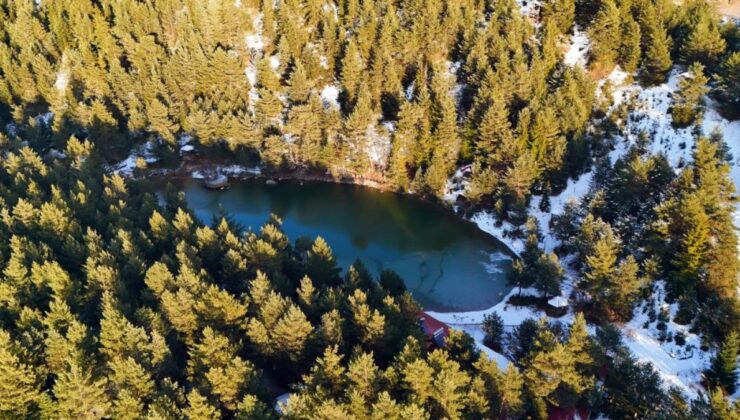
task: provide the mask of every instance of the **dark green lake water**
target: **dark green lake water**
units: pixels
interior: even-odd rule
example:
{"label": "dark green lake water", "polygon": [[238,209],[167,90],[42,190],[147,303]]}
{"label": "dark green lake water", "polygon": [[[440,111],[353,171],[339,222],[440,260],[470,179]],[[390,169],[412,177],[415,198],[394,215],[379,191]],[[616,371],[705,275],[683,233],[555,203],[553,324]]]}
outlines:
{"label": "dark green lake water", "polygon": [[468,222],[461,220],[448,210],[416,199],[357,186],[325,183],[304,183],[284,182],[270,186],[259,180],[248,180],[233,183],[229,189],[221,191],[206,190],[199,181],[188,181],[180,185],[190,206],[202,221],[209,222],[213,214],[226,211],[245,227],[257,231],[271,212],[283,218],[283,229],[293,241],[300,236],[322,236],[330,245],[340,265],[345,269],[359,257],[374,275],[386,268],[392,269],[401,275],[414,296],[426,309],[440,311],[465,311],[485,309],[499,302],[508,291],[504,277],[511,267],[511,259],[503,245]]}

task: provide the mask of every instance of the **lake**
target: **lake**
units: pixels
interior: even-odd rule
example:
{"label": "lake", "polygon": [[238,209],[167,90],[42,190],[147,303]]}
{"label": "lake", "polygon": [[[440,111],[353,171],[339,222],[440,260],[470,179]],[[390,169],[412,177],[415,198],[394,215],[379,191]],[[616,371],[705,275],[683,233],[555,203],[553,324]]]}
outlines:
{"label": "lake", "polygon": [[321,236],[329,243],[338,262],[345,269],[359,257],[376,277],[385,268],[393,269],[403,278],[409,290],[425,309],[436,311],[468,311],[485,309],[499,303],[510,289],[506,284],[505,275],[511,268],[511,256],[504,245],[469,222],[462,220],[448,209],[410,197],[352,185],[315,182],[299,183],[286,181],[267,186],[263,180],[234,181],[229,189],[220,191],[206,190],[199,181],[189,180],[178,184],[200,221],[208,223],[214,214],[226,212],[245,227],[257,231],[272,212],[284,221],[282,228],[293,241],[300,236]]}

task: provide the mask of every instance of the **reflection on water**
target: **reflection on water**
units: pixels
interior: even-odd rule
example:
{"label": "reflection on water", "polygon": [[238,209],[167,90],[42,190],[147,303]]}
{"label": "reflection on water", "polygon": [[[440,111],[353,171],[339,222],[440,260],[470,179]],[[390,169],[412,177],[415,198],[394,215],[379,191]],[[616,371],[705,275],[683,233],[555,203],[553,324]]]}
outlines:
{"label": "reflection on water", "polygon": [[429,310],[477,310],[489,307],[497,303],[508,289],[505,284],[505,275],[510,270],[511,262],[502,245],[469,223],[460,220],[448,211],[412,198],[355,186],[321,183],[307,183],[303,185],[287,182],[269,187],[257,179],[234,183],[230,189],[222,191],[205,190],[197,181],[189,181],[181,185],[190,206],[201,220],[210,221],[213,214],[225,211],[245,227],[257,231],[271,212],[279,215],[284,221],[283,228],[293,241],[300,236],[323,236],[331,246],[340,265],[345,268],[359,257],[374,275],[386,268],[393,269],[401,275],[417,300]]}

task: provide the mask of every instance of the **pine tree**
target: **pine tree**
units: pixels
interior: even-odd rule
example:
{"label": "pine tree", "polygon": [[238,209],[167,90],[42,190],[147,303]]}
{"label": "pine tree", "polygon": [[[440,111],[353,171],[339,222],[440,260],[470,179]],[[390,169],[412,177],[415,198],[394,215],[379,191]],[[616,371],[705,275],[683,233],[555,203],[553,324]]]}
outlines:
{"label": "pine tree", "polygon": [[616,4],[613,0],[605,0],[600,3],[600,7],[594,21],[589,30],[589,37],[592,41],[591,58],[592,62],[597,63],[606,68],[612,67],[618,57],[618,48],[615,48],[615,40],[619,40],[620,30],[620,15],[619,10]]}
{"label": "pine tree", "polygon": [[640,21],[642,38],[641,47],[643,51],[641,67],[639,72],[642,80],[650,85],[659,84],[665,82],[668,72],[672,66],[672,62],[670,54],[670,40],[654,6],[650,2],[646,2],[643,6],[642,14],[640,16]]}
{"label": "pine tree", "polygon": [[[524,379],[536,401],[545,401],[558,407],[561,403],[561,398],[567,398],[563,402],[567,401],[572,398],[576,399],[593,384],[593,380],[589,377],[581,375],[576,368],[576,359],[566,346],[556,341],[546,327],[538,335],[536,343],[548,343],[555,341],[544,348],[535,350],[524,372]],[[555,392],[562,387],[564,388],[564,394]]]}
{"label": "pine tree", "polygon": [[609,234],[603,237],[596,239],[591,250],[585,257],[585,271],[583,283],[586,290],[602,312],[611,304],[610,299],[613,297],[618,269],[617,264],[618,257],[617,252],[617,242],[613,235]]}
{"label": "pine tree", "polygon": [[346,100],[344,105],[347,110],[354,108],[360,86],[361,74],[364,69],[364,63],[354,38],[350,38],[345,47],[344,56],[341,69],[341,81]]}
{"label": "pine tree", "polygon": [[547,253],[540,256],[537,262],[536,268],[537,274],[534,286],[537,290],[543,294],[545,298],[552,296],[558,296],[561,292],[561,284],[565,278],[564,271],[555,253]]}
{"label": "pine tree", "polygon": [[543,253],[539,247],[540,237],[539,226],[534,218],[529,218],[526,225],[527,233],[527,237],[524,250],[521,254],[521,258],[514,261],[511,272],[509,274],[507,280],[509,285],[518,287],[521,294],[521,289],[533,286],[536,280],[536,265]]}
{"label": "pine tree", "polygon": [[450,93],[451,89],[451,83],[447,76],[440,72],[435,74],[433,80],[434,105],[437,122],[433,134],[435,147],[431,164],[427,172],[427,184],[435,195],[440,196],[444,194],[448,178],[453,171],[459,155],[460,139],[457,130],[457,115],[456,104]]}
{"label": "pine tree", "polygon": [[340,280],[339,276],[340,270],[336,265],[336,261],[331,249],[322,237],[317,237],[308,253],[306,268],[306,274],[319,285],[336,286]]}
{"label": "pine tree", "polygon": [[[713,420],[728,420],[726,419],[735,420],[740,418],[740,405],[736,402],[731,406],[730,400],[724,394],[721,389],[718,388],[714,390],[709,390],[709,398],[707,410],[701,413],[704,417]],[[693,413],[694,406],[692,406],[692,415]]]}
{"label": "pine tree", "polygon": [[710,385],[720,387],[729,395],[733,394],[736,389],[738,381],[738,357],[740,354],[740,341],[738,337],[738,333],[733,331],[728,334],[720,349],[714,356],[711,362],[711,366],[706,376]]}
{"label": "pine tree", "polygon": [[519,200],[523,200],[528,193],[532,185],[538,177],[540,170],[540,166],[534,157],[529,153],[524,153],[518,157],[514,163],[510,166],[506,172],[505,179],[506,184],[509,189]]}
{"label": "pine tree", "polygon": [[90,373],[85,371],[72,360],[65,371],[61,372],[53,387],[53,393],[57,400],[57,409],[61,418],[99,419],[107,416],[111,407],[106,391],[107,382],[105,378],[95,380]]}
{"label": "pine tree", "polygon": [[149,124],[149,130],[157,133],[166,141],[174,144],[175,140],[174,134],[179,130],[179,126],[175,123],[171,121],[167,107],[159,99],[155,98],[150,102],[148,104],[146,110],[147,117]]}
{"label": "pine tree", "polygon": [[276,342],[276,346],[280,348],[282,352],[286,353],[291,360],[296,361],[302,356],[308,339],[310,335],[313,331],[313,327],[299,307],[295,305],[290,305],[286,312],[274,327],[273,333],[273,338]]}
{"label": "pine tree", "polygon": [[685,41],[680,47],[680,55],[682,60],[686,63],[690,63],[699,62],[711,68],[716,64],[726,48],[726,42],[720,33],[716,23],[712,21],[709,17],[699,20],[692,28]]}
{"label": "pine tree", "polygon": [[696,61],[689,68],[689,75],[681,79],[678,86],[679,89],[674,96],[674,102],[671,111],[673,125],[680,127],[685,127],[696,122],[700,122],[703,114],[703,97],[708,91],[706,85],[709,80],[704,74],[704,67]]}
{"label": "pine tree", "polygon": [[570,328],[566,348],[572,353],[575,360],[576,366],[582,374],[587,375],[589,371],[593,366],[594,360],[591,352],[593,344],[589,335],[585,319],[582,313],[578,312],[574,318],[573,323]]}
{"label": "pine tree", "polygon": [[560,129],[557,117],[554,110],[548,106],[537,112],[530,127],[529,134],[530,150],[534,158],[542,170],[548,172],[554,172],[561,168],[566,150],[566,140]]}
{"label": "pine tree", "polygon": [[693,291],[699,279],[700,272],[705,265],[709,243],[709,219],[701,205],[699,199],[692,193],[682,198],[679,205],[683,220],[685,224],[679,244],[679,248],[671,262],[675,274],[673,278],[673,286],[679,294]]}
{"label": "pine tree", "polygon": [[320,120],[323,110],[322,106],[318,97],[312,94],[308,104],[295,106],[288,112],[288,120],[285,128],[289,135],[294,136],[294,140],[298,142],[299,146],[298,150],[299,156],[291,157],[291,160],[301,160],[313,165],[319,164],[323,161],[322,156],[322,145],[323,135]]}
{"label": "pine tree", "polygon": [[298,104],[307,102],[311,87],[308,80],[304,67],[300,61],[296,61],[293,71],[288,82],[289,87],[288,90],[288,96],[292,102]]}
{"label": "pine tree", "polygon": [[486,344],[495,350],[500,352],[504,331],[504,323],[502,318],[495,312],[484,316],[483,327]]}
{"label": "pine tree", "polygon": [[388,176],[400,191],[407,191],[410,184],[409,170],[413,160],[415,142],[417,135],[417,127],[418,111],[413,103],[404,101],[401,105],[399,116],[399,121],[392,139],[392,145],[390,158],[390,162],[388,166]]}
{"label": "pine tree", "polygon": [[740,101],[736,98],[740,98],[740,50],[729,55],[721,65],[716,76],[717,80],[717,96],[723,106],[723,111],[731,117],[736,119],[740,114]]}
{"label": "pine tree", "polygon": [[221,417],[217,409],[208,403],[207,399],[196,390],[192,390],[188,395],[188,407],[184,410],[188,419],[197,420],[216,420]]}
{"label": "pine tree", "polygon": [[631,73],[636,70],[640,61],[641,53],[640,46],[641,40],[640,27],[630,14],[626,14],[623,18],[620,26],[621,28],[619,55],[618,61],[621,67],[627,72]]}
{"label": "pine tree", "polygon": [[346,382],[345,373],[346,369],[341,362],[342,356],[339,352],[337,346],[330,346],[325,348],[322,356],[317,359],[314,365],[310,368],[310,373],[302,378],[308,390],[328,398],[333,396],[337,396],[341,393],[346,390]]}
{"label": "pine tree", "polygon": [[377,393],[379,387],[380,371],[373,358],[373,355],[369,353],[363,353],[351,360],[348,366],[346,375],[348,380],[351,385],[353,392],[368,400],[372,399]]}
{"label": "pine tree", "polygon": [[476,160],[488,166],[501,170],[509,166],[516,159],[518,150],[510,123],[508,117],[508,112],[502,97],[498,96],[494,96],[482,119],[478,128],[478,135],[475,142],[475,148]]}
{"label": "pine tree", "polygon": [[13,343],[9,333],[4,330],[0,330],[0,415],[9,418],[25,418],[32,417],[40,397],[38,380],[32,367],[22,362],[13,350]]}
{"label": "pine tree", "polygon": [[576,5],[573,0],[552,0],[547,2],[542,6],[541,17],[544,22],[553,21],[556,25],[561,34],[569,34],[574,24]]}

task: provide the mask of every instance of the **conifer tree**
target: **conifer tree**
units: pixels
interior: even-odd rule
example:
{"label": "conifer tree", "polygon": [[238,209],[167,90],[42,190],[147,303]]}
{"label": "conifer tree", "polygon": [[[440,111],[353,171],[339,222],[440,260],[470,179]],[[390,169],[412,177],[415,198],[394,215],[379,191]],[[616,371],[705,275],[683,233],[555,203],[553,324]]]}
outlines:
{"label": "conifer tree", "polygon": [[3,417],[12,418],[27,418],[32,416],[40,399],[39,386],[37,378],[32,367],[22,362],[13,350],[13,343],[9,333],[4,330],[0,330],[0,413]]}
{"label": "conifer tree", "polygon": [[564,272],[557,259],[556,255],[552,253],[546,254],[539,248],[540,237],[539,228],[535,219],[529,218],[526,225],[527,233],[527,240],[525,244],[525,249],[520,258],[514,262],[512,270],[509,275],[509,284],[520,287],[534,287],[546,297],[556,295],[560,293],[560,286],[564,278]]}
{"label": "conifer tree", "polygon": [[172,143],[175,141],[174,134],[179,130],[179,126],[175,123],[171,121],[167,107],[158,99],[155,98],[148,103],[146,110],[147,117],[149,124],[149,129],[158,134],[166,141]]}
{"label": "conifer tree", "polygon": [[407,190],[410,183],[409,174],[410,166],[413,162],[414,150],[414,146],[417,134],[417,108],[410,102],[405,101],[401,105],[397,127],[392,139],[392,145],[388,170],[388,176],[397,188],[403,191]]}
{"label": "conifer tree", "polygon": [[495,350],[500,351],[501,347],[501,344],[504,332],[504,323],[502,318],[496,312],[489,314],[484,317],[483,328],[487,345],[488,345]]}
{"label": "conifer tree", "polygon": [[728,334],[719,351],[712,359],[710,368],[707,374],[707,378],[710,385],[721,387],[729,395],[733,394],[736,389],[738,381],[738,357],[740,354],[740,342],[737,332],[733,331]]}
{"label": "conifer tree", "polygon": [[670,40],[654,6],[650,2],[646,2],[640,16],[641,31],[642,37],[641,47],[644,52],[642,55],[642,61],[639,74],[642,80],[649,84],[657,84],[662,83],[666,80],[667,74],[672,65],[670,53]]}
{"label": "conifer tree", "polygon": [[671,262],[675,271],[674,286],[679,293],[691,292],[699,280],[700,272],[706,261],[709,238],[709,220],[697,197],[691,193],[680,200],[680,209],[685,226],[679,244],[679,248]]}
{"label": "conifer tree", "polygon": [[487,166],[501,170],[509,166],[516,158],[518,150],[510,123],[508,117],[508,113],[503,98],[499,96],[494,96],[482,119],[478,128],[478,135],[476,139],[475,146],[476,159]]}
{"label": "conifer tree", "polygon": [[621,44],[619,50],[619,56],[618,61],[621,67],[627,72],[631,73],[635,71],[640,61],[641,53],[640,47],[641,41],[640,27],[636,21],[632,18],[631,14],[628,14],[622,18],[621,27],[621,32],[620,36]]}
{"label": "conifer tree", "polygon": [[300,61],[296,61],[293,71],[288,82],[289,87],[288,92],[288,96],[293,103],[303,103],[307,101],[311,88],[303,65]]}
{"label": "conifer tree", "polygon": [[221,416],[217,409],[208,403],[207,399],[194,389],[188,395],[188,406],[184,411],[188,418],[194,420],[218,420]]}
{"label": "conifer tree", "polygon": [[103,418],[107,416],[111,408],[110,402],[106,392],[106,378],[94,379],[90,372],[84,372],[82,368],[72,361],[65,370],[61,372],[54,385],[53,390],[54,396],[57,400],[56,408],[60,416],[64,418]]}
{"label": "conifer tree", "polygon": [[525,152],[518,157],[506,172],[505,181],[508,188],[515,196],[519,200],[523,200],[540,173],[540,166],[534,157],[529,153]]}
{"label": "conifer tree", "polygon": [[576,366],[582,373],[586,374],[588,370],[592,367],[594,361],[591,352],[593,344],[588,334],[588,330],[586,327],[586,319],[581,312],[576,314],[570,327],[566,344],[567,349],[572,353],[576,362]]}
{"label": "conifer tree", "polygon": [[607,68],[611,67],[616,61],[618,57],[618,48],[615,48],[615,40],[619,39],[620,31],[620,15],[619,10],[616,4],[613,0],[605,0],[600,2],[599,10],[589,30],[589,37],[592,41],[591,60]]}
{"label": "conifer tree", "polygon": [[317,237],[308,253],[306,268],[306,275],[316,282],[321,285],[336,286],[340,280],[339,277],[340,269],[337,267],[335,258],[330,247],[323,238]]}
{"label": "conifer tree", "polygon": [[541,17],[544,21],[553,21],[562,34],[569,34],[573,26],[574,22],[576,6],[574,0],[553,0],[547,2],[542,6]]}
{"label": "conifer tree", "polygon": [[680,48],[680,55],[682,60],[686,63],[690,63],[699,62],[706,66],[713,67],[717,62],[726,49],[726,42],[720,33],[716,24],[709,16],[698,21],[691,29],[688,35]]}
{"label": "conifer tree", "polygon": [[450,81],[443,73],[437,72],[433,79],[434,106],[437,120],[433,135],[435,147],[433,154],[432,161],[427,173],[427,184],[435,195],[442,196],[449,176],[453,171],[459,154],[460,140],[457,130],[457,113],[455,101],[450,95],[451,87]]}
{"label": "conifer tree", "polygon": [[689,68],[689,75],[679,80],[679,90],[675,93],[673,105],[671,109],[672,121],[675,126],[684,127],[701,120],[703,112],[704,95],[709,91],[706,85],[709,80],[704,74],[704,67],[696,61]]}
{"label": "conifer tree", "polygon": [[361,74],[364,68],[364,63],[354,38],[350,38],[345,47],[344,56],[341,69],[341,81],[346,100],[345,105],[345,109],[350,109],[354,108],[359,90],[361,78]]}
{"label": "conifer tree", "polygon": [[740,105],[737,98],[740,98],[740,50],[730,54],[720,66],[717,76],[717,96],[723,106],[723,111],[732,118],[737,118],[740,114]]}
{"label": "conifer tree", "polygon": [[[569,394],[577,398],[592,385],[592,378],[581,375],[576,368],[576,357],[566,346],[557,341],[548,328],[541,328],[535,342],[535,348],[524,372],[524,380],[535,399],[538,413],[543,411],[542,401],[558,406],[561,404],[561,398],[565,398]],[[558,395],[557,390],[563,386],[565,393]]]}

